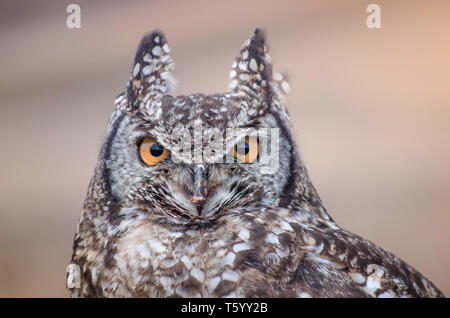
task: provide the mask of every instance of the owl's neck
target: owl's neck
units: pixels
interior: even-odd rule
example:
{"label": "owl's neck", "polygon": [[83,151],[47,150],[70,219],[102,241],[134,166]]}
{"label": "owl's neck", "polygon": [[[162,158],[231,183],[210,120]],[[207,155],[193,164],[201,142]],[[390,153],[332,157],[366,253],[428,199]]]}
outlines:
{"label": "owl's neck", "polygon": [[328,214],[317,192],[310,179],[306,168],[297,155],[297,156],[291,171],[294,171],[287,183],[279,202],[279,206],[290,209],[301,209],[309,212],[313,215],[323,219],[333,221],[331,217]]}

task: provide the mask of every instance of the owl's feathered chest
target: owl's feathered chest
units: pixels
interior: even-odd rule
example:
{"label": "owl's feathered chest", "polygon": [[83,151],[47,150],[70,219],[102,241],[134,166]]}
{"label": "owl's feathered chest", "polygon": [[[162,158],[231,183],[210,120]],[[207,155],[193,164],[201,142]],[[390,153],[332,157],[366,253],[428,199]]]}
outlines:
{"label": "owl's feathered chest", "polygon": [[95,274],[95,285],[94,292],[103,296],[134,296],[167,297],[171,296],[194,297],[214,297],[233,296],[237,297],[260,296],[280,296],[280,291],[286,288],[303,255],[302,251],[297,247],[294,236],[288,233],[292,228],[285,222],[246,215],[234,215],[220,219],[216,224],[198,227],[182,227],[154,222],[144,219],[131,222],[123,222],[128,226],[119,225],[116,230],[110,230],[114,235],[106,239],[101,245],[106,247],[99,250],[84,267]]}
{"label": "owl's feathered chest", "polygon": [[76,241],[72,262],[80,265],[82,271],[81,296],[158,297],[324,297],[412,296],[420,297],[441,295],[433,285],[413,269],[394,256],[351,233],[342,230],[333,223],[325,220],[321,221],[305,211],[292,211],[280,208],[275,211],[261,211],[225,216],[212,225],[195,227],[172,226],[142,217],[126,218],[99,236],[88,235],[85,227],[81,225]]}
{"label": "owl's feathered chest", "polygon": [[143,287],[142,293],[157,296],[172,296],[177,295],[186,297],[207,296],[215,286],[208,282],[214,281],[215,276],[221,277],[226,268],[232,266],[229,248],[230,237],[212,239],[208,237],[208,233],[196,230],[176,231],[171,231],[165,227],[152,224],[143,224],[121,238],[118,243],[116,256],[117,268],[130,290],[137,291],[141,283]]}
{"label": "owl's feathered chest", "polygon": [[[221,222],[220,226],[206,226],[198,228],[172,228],[166,225],[145,222],[134,226],[117,241],[114,259],[118,273],[117,277],[133,295],[158,296],[206,297],[217,296],[246,296],[245,280],[256,280],[263,275],[260,271],[256,270],[269,252],[270,247],[274,242],[268,242],[263,246],[258,246],[257,241],[250,241],[250,235],[256,236],[251,226],[241,219],[237,218],[236,223],[229,220]],[[274,250],[273,259],[290,254],[288,250],[280,251],[278,256]],[[243,274],[253,268],[254,274],[249,276]]]}

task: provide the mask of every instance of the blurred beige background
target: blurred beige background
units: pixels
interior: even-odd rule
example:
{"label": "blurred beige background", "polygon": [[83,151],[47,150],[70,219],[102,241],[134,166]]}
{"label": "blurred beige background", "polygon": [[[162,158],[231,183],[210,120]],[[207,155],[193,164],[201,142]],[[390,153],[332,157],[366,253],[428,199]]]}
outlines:
{"label": "blurred beige background", "polygon": [[[115,98],[124,89],[137,45],[143,33],[156,27],[164,29],[174,55],[179,86],[176,93],[221,92],[227,88],[228,71],[235,54],[256,26],[266,27],[275,67],[290,74],[292,91],[289,106],[299,146],[312,178],[331,214],[340,225],[367,238],[397,254],[424,274],[450,296],[450,164],[450,40],[450,3],[446,1],[329,0],[315,1],[127,1],[4,1],[0,2],[0,43],[1,53],[0,94],[0,296],[50,296],[65,297],[65,269],[71,254],[72,241],[80,211]],[[382,29],[372,31],[366,27],[366,7],[373,1],[381,6]],[[65,7],[72,2],[81,5],[81,29],[67,29]]]}

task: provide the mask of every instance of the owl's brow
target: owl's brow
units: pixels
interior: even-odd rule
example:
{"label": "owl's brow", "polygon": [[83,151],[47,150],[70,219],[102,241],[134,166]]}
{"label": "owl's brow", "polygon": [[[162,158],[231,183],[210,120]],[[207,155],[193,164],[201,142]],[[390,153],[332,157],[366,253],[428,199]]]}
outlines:
{"label": "owl's brow", "polygon": [[137,126],[139,127],[135,127],[134,130],[132,138],[138,140],[140,140],[144,138],[149,138],[158,139],[156,135],[152,133],[152,127],[148,126]]}
{"label": "owl's brow", "polygon": [[141,124],[137,125],[134,129],[134,130],[139,132],[142,131],[147,132],[152,129],[152,126],[149,124]]}

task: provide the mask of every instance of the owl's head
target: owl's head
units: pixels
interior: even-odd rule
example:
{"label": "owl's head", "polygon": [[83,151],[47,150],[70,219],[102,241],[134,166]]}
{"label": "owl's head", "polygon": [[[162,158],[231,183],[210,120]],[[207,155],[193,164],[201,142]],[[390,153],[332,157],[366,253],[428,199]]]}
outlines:
{"label": "owl's head", "polygon": [[257,28],[234,60],[230,74],[229,92],[223,94],[178,96],[168,95],[174,86],[172,74],[174,65],[166,39],[160,31],[145,35],[138,47],[125,93],[119,95],[115,102],[117,107],[110,120],[107,136],[99,161],[101,182],[108,193],[108,202],[114,204],[116,212],[132,211],[159,216],[169,222],[184,223],[207,222],[224,214],[243,213],[247,211],[289,204],[295,194],[296,186],[299,182],[299,171],[303,167],[295,149],[288,115],[283,105],[284,95],[289,87],[280,74],[272,72],[271,59],[267,51],[264,32]]}

